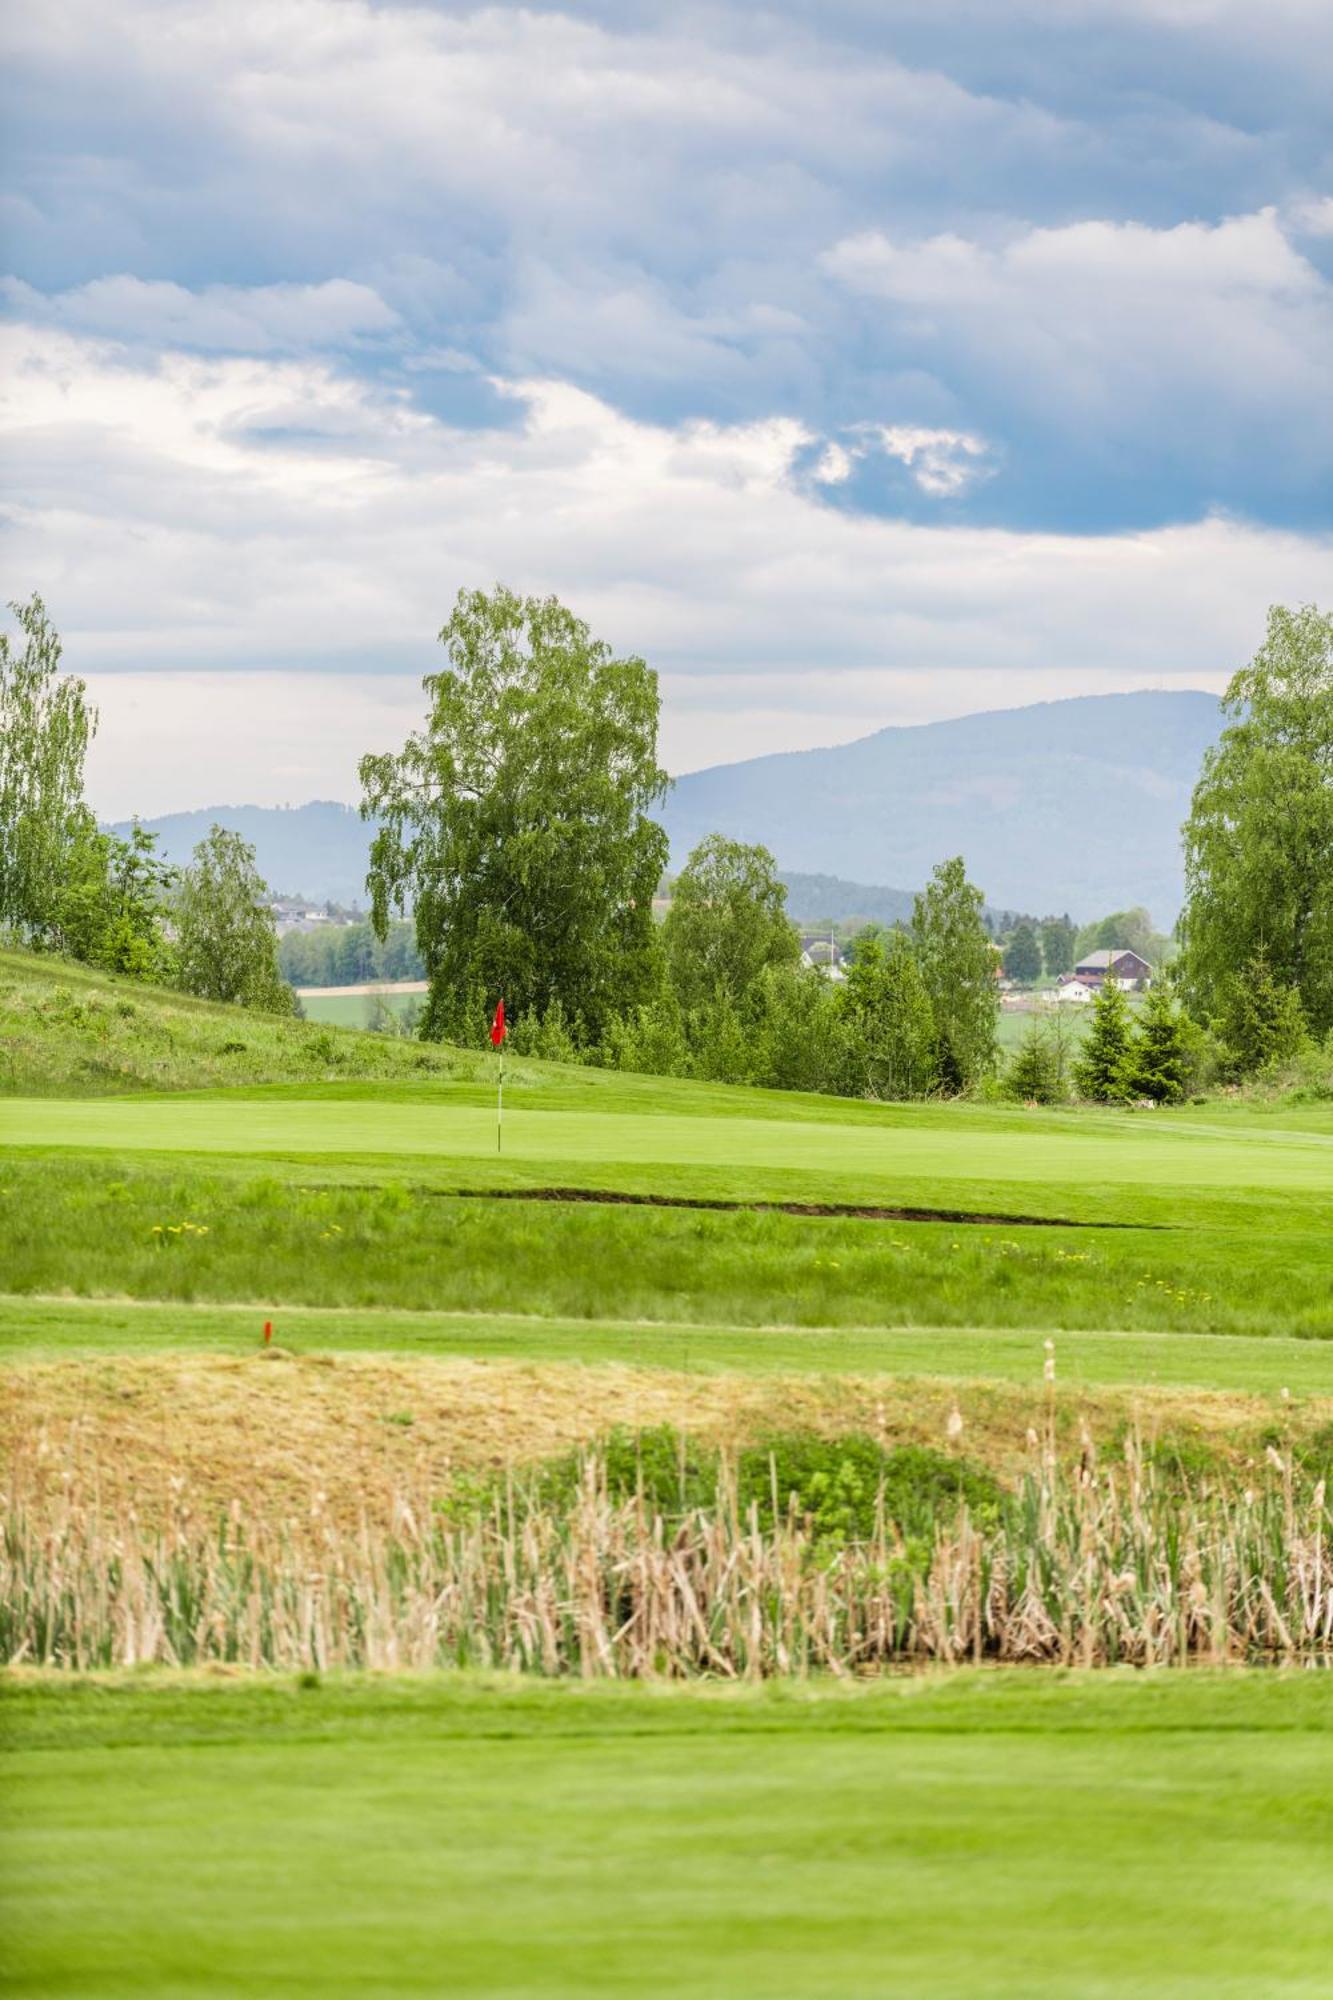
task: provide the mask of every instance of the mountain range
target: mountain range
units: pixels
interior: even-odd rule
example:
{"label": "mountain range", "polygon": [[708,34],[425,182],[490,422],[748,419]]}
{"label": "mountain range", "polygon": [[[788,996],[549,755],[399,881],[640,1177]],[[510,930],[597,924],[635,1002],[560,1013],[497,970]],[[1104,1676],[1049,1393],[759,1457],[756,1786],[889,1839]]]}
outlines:
{"label": "mountain range", "polygon": [[[903,914],[937,861],[960,852],[991,906],[1040,913],[1067,911],[1080,921],[1139,903],[1168,926],[1179,909],[1183,889],[1179,832],[1204,752],[1221,732],[1220,703],[1207,692],[1148,692],[1073,698],[921,725],[889,727],[845,745],[771,755],[689,773],[677,780],[659,814],[671,838],[672,868],[710,831],[769,846],[784,872],[797,920]],[[146,821],[167,859],[181,864],[215,821],[239,832],[255,845],[259,868],[275,890],[346,904],[364,901],[369,828],[351,806],[319,800],[299,807],[216,806]]]}

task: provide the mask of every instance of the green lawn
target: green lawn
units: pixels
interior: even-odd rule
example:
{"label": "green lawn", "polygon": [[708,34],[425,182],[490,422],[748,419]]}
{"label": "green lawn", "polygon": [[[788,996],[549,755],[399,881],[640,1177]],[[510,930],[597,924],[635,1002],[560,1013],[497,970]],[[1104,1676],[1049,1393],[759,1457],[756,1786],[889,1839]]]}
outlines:
{"label": "green lawn", "polygon": [[[1040,1382],[1045,1353],[1043,1330],[984,1327],[792,1327],[645,1323],[491,1314],[116,1302],[79,1304],[0,1297],[0,1363],[102,1353],[245,1353],[257,1346],[265,1317],[273,1317],[278,1344],[305,1353],[367,1352],[617,1365],[698,1373],[718,1372],[919,1376],[1034,1384]],[[1333,1396],[1333,1343],[1307,1339],[1081,1330],[1061,1331],[1056,1342],[1060,1382],[1066,1386],[1173,1387],[1264,1394]]]}
{"label": "green lawn", "polygon": [[1047,1677],[991,1673],[845,1689],[745,1692],[532,1686],[455,1680],[333,1683],[11,1683],[1,1704],[8,1808],[3,1857],[6,1992],[111,2000],[138,1996],[404,1996],[746,1995],[748,2000],[951,1994],[987,2000],[1120,2000],[1126,1995],[1231,2000],[1326,1995],[1333,1940],[1328,1860],[1333,1833],[1333,1680],[1326,1676]]}

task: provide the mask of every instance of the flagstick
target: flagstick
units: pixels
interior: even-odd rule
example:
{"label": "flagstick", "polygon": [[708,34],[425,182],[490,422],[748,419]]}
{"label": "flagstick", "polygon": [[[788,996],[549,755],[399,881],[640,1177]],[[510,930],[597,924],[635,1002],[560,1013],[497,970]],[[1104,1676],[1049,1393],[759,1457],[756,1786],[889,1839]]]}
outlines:
{"label": "flagstick", "polygon": [[499,1061],[497,1099],[497,1155],[502,1151],[502,1107],[504,1056],[504,1045],[502,1039],[499,1050]]}

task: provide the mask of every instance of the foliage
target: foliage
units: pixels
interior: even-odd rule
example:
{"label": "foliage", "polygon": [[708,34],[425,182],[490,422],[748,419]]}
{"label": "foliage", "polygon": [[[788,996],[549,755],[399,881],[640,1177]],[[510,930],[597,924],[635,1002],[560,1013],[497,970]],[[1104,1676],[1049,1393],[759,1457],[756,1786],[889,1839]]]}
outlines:
{"label": "foliage", "polygon": [[1150,988],[1138,1015],[1120,1076],[1124,1094],[1161,1103],[1176,1103],[1185,1095],[1191,1078],[1191,1055],[1188,1024],[1164,981],[1159,981]]}
{"label": "foliage", "polygon": [[1075,962],[1075,928],[1069,916],[1065,915],[1043,919],[1040,929],[1043,966],[1047,977],[1057,978],[1063,973],[1072,970]]}
{"label": "foliage", "polygon": [[280,1014],[292,1011],[292,992],[279,971],[276,935],[266,887],[255,866],[255,849],[239,835],[216,825],[195,848],[190,866],[181,873],[174,902],[178,975],[182,988],[203,998]]}
{"label": "foliage", "polygon": [[96,712],[88,704],[83,680],[60,674],[61,644],[39,596],[11,605],[25,642],[18,651],[8,633],[0,632],[0,926],[35,944],[48,941],[57,926],[57,909],[66,880],[69,851],[84,822],[83,781],[85,754],[97,724]]}
{"label": "foliage", "polygon": [[560,1001],[556,998],[539,1017],[531,1011],[518,1017],[509,1039],[514,1054],[554,1062],[571,1063],[579,1061],[582,1039],[574,1030],[578,1024],[569,1024]]}
{"label": "foliage", "polygon": [[1091,1025],[1074,1069],[1075,1082],[1083,1097],[1100,1102],[1116,1101],[1125,1095],[1125,1073],[1133,1038],[1132,1016],[1126,996],[1116,980],[1107,977],[1098,990],[1093,1001]]}
{"label": "foliage", "polygon": [[382,822],[371,849],[372,921],[385,937],[391,909],[414,905],[416,936],[432,984],[425,1031],[435,1037],[450,1033],[473,991],[506,998],[511,1019],[557,1002],[596,1042],[615,1013],[650,1001],[657,985],[657,943],[651,901],[667,858],[667,836],[647,815],[668,784],[655,758],[659,703],[656,677],[639,658],[618,658],[555,599],[522,598],[499,586],[491,593],[463,590],[441,634],[449,665],[423,682],[430,704],[426,726],[397,753],[362,759],[363,813]]}
{"label": "foliage", "polygon": [[945,1091],[961,1091],[994,1069],[997,1056],[996,1029],[998,1006],[995,952],[982,918],[983,896],[967,879],[961,856],[938,864],[924,892],[915,899],[911,935],[933,1015],[938,1082]]}
{"label": "foliage", "polygon": [[848,1028],[849,1068],[859,1093],[880,1098],[914,1098],[930,1094],[938,1074],[935,1015],[913,944],[904,932],[890,932],[887,949],[878,937],[863,939],[844,988],[843,1009]]}
{"label": "foliage", "polygon": [[1062,1052],[1054,1039],[1063,1023],[1057,1022],[1033,1021],[1004,1071],[1002,1082],[1005,1096],[1018,1101],[1046,1105],[1062,1102],[1067,1095],[1062,1067]]}
{"label": "foliage", "polygon": [[172,975],[175,957],[164,930],[175,871],[156,856],[156,837],[135,823],[129,840],[99,829],[86,808],[77,815],[66,859],[64,877],[53,906],[52,933],[60,948],[86,964],[139,979],[163,981]]}
{"label": "foliage", "polygon": [[1036,930],[1031,923],[1024,921],[1017,926],[1004,949],[1003,963],[1005,975],[1020,985],[1032,985],[1040,978],[1043,967],[1042,946]]}
{"label": "foliage", "polygon": [[725,993],[733,1006],[745,1010],[761,974],[770,968],[795,965],[800,955],[799,937],[786,915],[786,890],[777,878],[774,858],[764,846],[744,844],[713,833],[696,846],[676,882],[661,934],[668,972],[677,999],[685,1011],[710,1004],[718,993]]}
{"label": "foliage", "polygon": [[744,1448],[737,1456],[737,1499],[744,1519],[753,1504],[762,1529],[770,1530],[789,1519],[798,1521],[819,1541],[870,1541],[881,1521],[903,1534],[927,1534],[965,1504],[976,1514],[994,1520],[1002,1492],[989,1472],[924,1445],[887,1446],[865,1433],[846,1432],[833,1437],[798,1431],[781,1433]]}
{"label": "foliage", "polygon": [[1333,1025],[1333,616],[1309,606],[1296,610],[1271,608],[1265,640],[1251,664],[1233,676],[1222,705],[1232,721],[1206,756],[1185,828],[1186,906],[1181,920],[1183,984],[1188,1003],[1201,1018],[1217,1020],[1228,1011],[1240,971],[1263,951],[1279,990],[1296,989],[1309,1026],[1321,1038]]}
{"label": "foliage", "polygon": [[336,986],[424,979],[424,968],[411,923],[401,920],[389,923],[383,941],[377,937],[371,922],[327,923],[309,931],[291,930],[279,940],[279,963],[283,976],[294,986]]}
{"label": "foliage", "polygon": [[769,967],[760,975],[753,998],[757,1080],[769,1088],[837,1094],[848,1092],[852,1042],[842,995],[818,969],[786,966]]}
{"label": "foliage", "polygon": [[1298,987],[1278,982],[1266,951],[1262,948],[1223,985],[1218,1025],[1227,1073],[1235,1079],[1254,1076],[1294,1060],[1306,1035],[1306,1022]]}
{"label": "foliage", "polygon": [[611,1017],[598,1058],[609,1068],[661,1076],[684,1077],[691,1074],[691,1053],[680,1008],[669,986],[650,1001]]}

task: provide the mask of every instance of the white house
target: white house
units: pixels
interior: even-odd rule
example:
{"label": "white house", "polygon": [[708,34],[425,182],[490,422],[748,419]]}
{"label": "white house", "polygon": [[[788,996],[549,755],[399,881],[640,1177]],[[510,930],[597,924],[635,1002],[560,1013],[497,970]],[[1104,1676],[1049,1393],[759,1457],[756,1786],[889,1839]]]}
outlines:
{"label": "white house", "polygon": [[1095,988],[1073,974],[1062,979],[1056,990],[1055,997],[1058,1004],[1086,1004],[1093,999]]}

